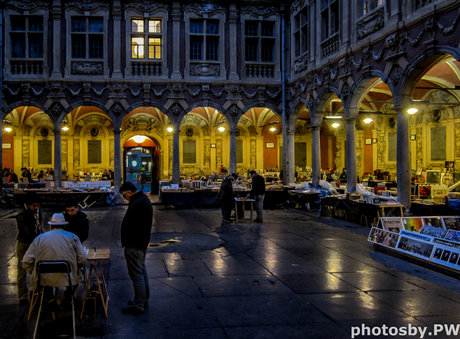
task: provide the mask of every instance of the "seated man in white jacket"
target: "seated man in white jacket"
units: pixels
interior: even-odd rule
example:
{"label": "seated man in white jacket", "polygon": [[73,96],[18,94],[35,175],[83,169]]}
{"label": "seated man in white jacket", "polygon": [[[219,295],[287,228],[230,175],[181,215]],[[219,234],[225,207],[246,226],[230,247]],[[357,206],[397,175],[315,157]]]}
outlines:
{"label": "seated man in white jacket", "polygon": [[[60,273],[50,274],[52,273],[42,275],[40,279],[42,285],[56,287],[67,287],[64,298],[70,298],[69,293],[73,293],[82,279],[82,274],[79,267],[86,265],[86,254],[78,236],[63,229],[67,223],[62,213],[55,213],[49,223],[51,227],[51,231],[41,234],[35,238],[25,254],[23,260],[23,265],[26,271],[31,275],[30,286],[31,291],[37,290],[38,286],[38,277],[36,267],[37,263],[42,260],[66,260],[70,263],[71,269],[71,280],[73,287],[68,285],[68,278],[67,274]],[[52,296],[52,288],[45,289],[45,297],[51,302]]]}

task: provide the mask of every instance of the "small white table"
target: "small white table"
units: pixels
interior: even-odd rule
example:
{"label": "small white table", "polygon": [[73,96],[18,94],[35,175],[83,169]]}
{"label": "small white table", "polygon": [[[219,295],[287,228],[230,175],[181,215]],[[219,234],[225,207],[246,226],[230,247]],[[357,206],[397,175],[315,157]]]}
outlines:
{"label": "small white table", "polygon": [[[253,199],[251,199],[243,197],[238,197],[236,198],[235,199],[235,221],[237,224],[239,220],[238,217],[238,212],[237,205],[238,207],[238,202],[242,202],[243,214],[243,218],[242,216],[241,220],[250,221],[252,221],[253,215],[253,203],[256,201]],[[250,215],[250,219],[245,219],[244,215],[245,213],[245,202],[250,202],[250,209],[251,213]]]}

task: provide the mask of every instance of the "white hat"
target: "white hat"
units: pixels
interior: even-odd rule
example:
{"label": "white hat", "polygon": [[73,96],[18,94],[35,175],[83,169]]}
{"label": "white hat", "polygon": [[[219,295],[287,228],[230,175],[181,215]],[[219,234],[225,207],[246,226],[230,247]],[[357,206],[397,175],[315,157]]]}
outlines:
{"label": "white hat", "polygon": [[65,219],[64,215],[61,213],[57,213],[53,214],[51,221],[48,222],[48,224],[53,225],[65,225],[69,223],[65,220]]}

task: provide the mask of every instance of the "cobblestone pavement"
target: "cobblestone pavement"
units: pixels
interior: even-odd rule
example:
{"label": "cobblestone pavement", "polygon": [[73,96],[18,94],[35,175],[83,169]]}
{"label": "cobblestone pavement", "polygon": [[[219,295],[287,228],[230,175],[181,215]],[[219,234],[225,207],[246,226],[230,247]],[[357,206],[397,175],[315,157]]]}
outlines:
{"label": "cobblestone pavement", "polygon": [[[102,338],[349,338],[365,338],[356,332],[369,329],[370,337],[383,337],[383,327],[427,326],[426,339],[435,324],[457,324],[460,311],[460,286],[457,279],[375,250],[367,240],[368,228],[329,218],[323,218],[314,213],[290,209],[265,211],[265,223],[221,224],[221,214],[219,209],[198,209],[166,210],[156,204],[151,238],[152,248],[148,249],[147,265],[151,289],[150,307],[141,315],[125,315],[120,311],[132,297],[132,290],[119,241],[119,230],[126,206],[106,208],[91,208],[86,211],[91,223],[90,238],[83,244],[96,249],[111,248],[111,264],[103,263],[110,296],[108,320],[104,318],[99,304],[96,317],[85,317],[77,320],[77,337]],[[37,311],[27,322],[27,307],[19,305],[16,296],[15,218],[17,210],[2,210],[0,216],[0,338],[32,338]],[[43,312],[39,330],[40,338],[64,337],[71,326],[69,312],[61,311],[53,322],[49,313]],[[79,314],[84,289],[81,284],[77,292],[77,310]],[[45,221],[56,211],[46,208]],[[445,333],[440,333],[435,338],[449,338]],[[410,338],[421,338],[418,334]]]}

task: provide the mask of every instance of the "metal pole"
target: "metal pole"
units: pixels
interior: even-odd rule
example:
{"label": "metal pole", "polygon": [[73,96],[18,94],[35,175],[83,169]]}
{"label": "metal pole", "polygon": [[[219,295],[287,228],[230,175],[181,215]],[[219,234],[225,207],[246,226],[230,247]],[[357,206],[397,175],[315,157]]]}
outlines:
{"label": "metal pole", "polygon": [[281,34],[281,66],[282,88],[282,112],[283,134],[283,177],[282,179],[284,184],[288,184],[286,178],[291,177],[288,174],[288,169],[291,167],[286,165],[286,148],[287,134],[286,111],[286,87],[285,64],[285,5],[281,5],[280,9],[281,11],[281,27],[282,31]]}

